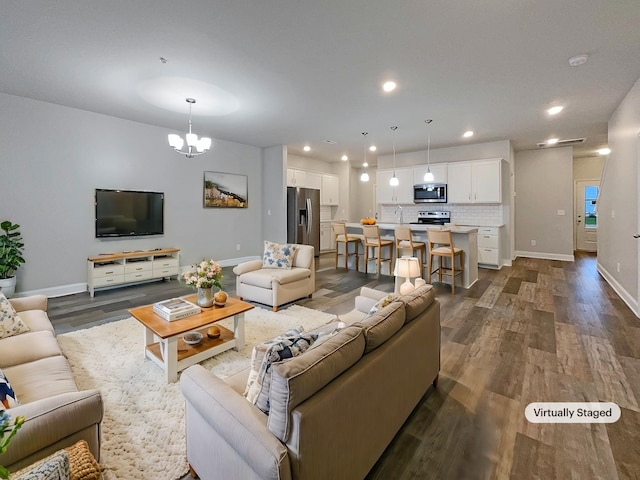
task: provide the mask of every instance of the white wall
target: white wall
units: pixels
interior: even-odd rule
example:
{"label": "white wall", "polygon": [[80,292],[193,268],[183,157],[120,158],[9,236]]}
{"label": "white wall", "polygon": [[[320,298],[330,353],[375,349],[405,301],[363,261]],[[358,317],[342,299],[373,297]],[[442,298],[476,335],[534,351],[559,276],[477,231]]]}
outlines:
{"label": "white wall", "polygon": [[640,147],[639,135],[640,131],[640,81],[639,79],[620,104],[610,119],[608,127],[608,144],[611,149],[611,153],[606,161],[601,186],[598,214],[599,227],[598,232],[598,269],[617,292],[634,311],[638,316],[638,240],[633,238],[640,228],[638,213],[638,167]]}
{"label": "white wall", "polygon": [[[517,256],[552,258],[563,260],[573,260],[573,147],[560,147],[547,149],[516,152],[515,159],[515,247]],[[565,215],[558,215],[558,210],[563,210]],[[531,244],[532,239],[537,245]]]}
{"label": "white wall", "polygon": [[[86,282],[86,258],[99,253],[167,247],[181,248],[181,265],[188,265],[204,257],[224,261],[261,253],[262,227],[263,172],[260,148],[217,140],[209,152],[192,160],[174,153],[167,144],[168,130],[144,124],[0,93],[0,221],[7,219],[19,224],[24,238],[26,263],[18,271],[17,293],[63,286],[76,289]],[[95,239],[94,230],[94,188],[116,188],[161,191],[165,193],[165,234],[161,236],[104,240]],[[248,209],[203,208],[203,171],[214,171],[248,175]],[[197,132],[202,135],[216,132]]]}
{"label": "white wall", "polygon": [[263,149],[263,194],[262,203],[263,239],[275,242],[286,242],[287,238],[287,227],[286,223],[287,215],[287,211],[286,182],[287,152],[286,146],[279,145]]}
{"label": "white wall", "polygon": [[574,181],[589,180],[598,180],[601,178],[605,157],[603,156],[596,156],[598,157],[576,158],[573,161],[573,169]]}

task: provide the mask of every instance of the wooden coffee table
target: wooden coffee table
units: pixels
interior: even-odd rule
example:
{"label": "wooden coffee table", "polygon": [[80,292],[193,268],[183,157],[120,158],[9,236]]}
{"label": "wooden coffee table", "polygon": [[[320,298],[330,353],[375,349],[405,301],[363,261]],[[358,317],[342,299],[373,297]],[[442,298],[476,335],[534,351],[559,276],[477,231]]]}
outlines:
{"label": "wooden coffee table", "polygon": [[[182,319],[174,321],[167,321],[153,312],[153,304],[129,310],[130,314],[145,326],[144,340],[145,350],[145,357],[150,359],[165,371],[167,383],[176,382],[178,372],[232,348],[238,351],[244,347],[244,312],[255,307],[241,300],[229,297],[224,307],[214,306],[210,308],[203,308],[201,313]],[[234,332],[219,325],[221,333],[219,338],[213,339],[207,337],[207,327],[230,317],[234,317]],[[182,335],[192,331],[198,331],[204,335],[202,341],[196,345],[189,345],[182,339]],[[181,297],[192,303],[196,303],[197,295]]]}

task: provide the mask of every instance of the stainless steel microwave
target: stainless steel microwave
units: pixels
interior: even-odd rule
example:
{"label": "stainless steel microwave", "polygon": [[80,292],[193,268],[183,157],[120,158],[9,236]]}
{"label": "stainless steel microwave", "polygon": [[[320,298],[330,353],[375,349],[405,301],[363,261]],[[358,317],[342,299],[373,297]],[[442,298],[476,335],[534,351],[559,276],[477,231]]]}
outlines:
{"label": "stainless steel microwave", "polygon": [[414,185],[414,203],[447,203],[447,185],[440,183],[425,183]]}

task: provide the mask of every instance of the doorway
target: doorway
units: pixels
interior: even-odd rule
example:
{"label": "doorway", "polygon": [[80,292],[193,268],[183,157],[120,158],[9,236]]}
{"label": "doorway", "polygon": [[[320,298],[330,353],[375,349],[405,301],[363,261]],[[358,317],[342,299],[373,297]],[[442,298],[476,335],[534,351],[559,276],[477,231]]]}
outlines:
{"label": "doorway", "polygon": [[598,228],[597,207],[597,203],[600,187],[600,181],[575,181],[575,209],[574,216],[575,220],[574,237],[575,249],[578,250],[592,252],[597,252],[597,234]]}

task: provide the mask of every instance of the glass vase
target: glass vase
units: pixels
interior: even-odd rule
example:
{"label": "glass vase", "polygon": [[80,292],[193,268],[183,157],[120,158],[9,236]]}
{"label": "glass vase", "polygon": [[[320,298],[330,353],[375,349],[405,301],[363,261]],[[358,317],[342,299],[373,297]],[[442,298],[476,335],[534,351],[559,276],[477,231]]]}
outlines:
{"label": "glass vase", "polygon": [[214,296],[213,287],[204,288],[200,287],[202,288],[198,288],[198,296],[196,302],[198,306],[206,308],[208,307],[212,307],[214,303]]}

